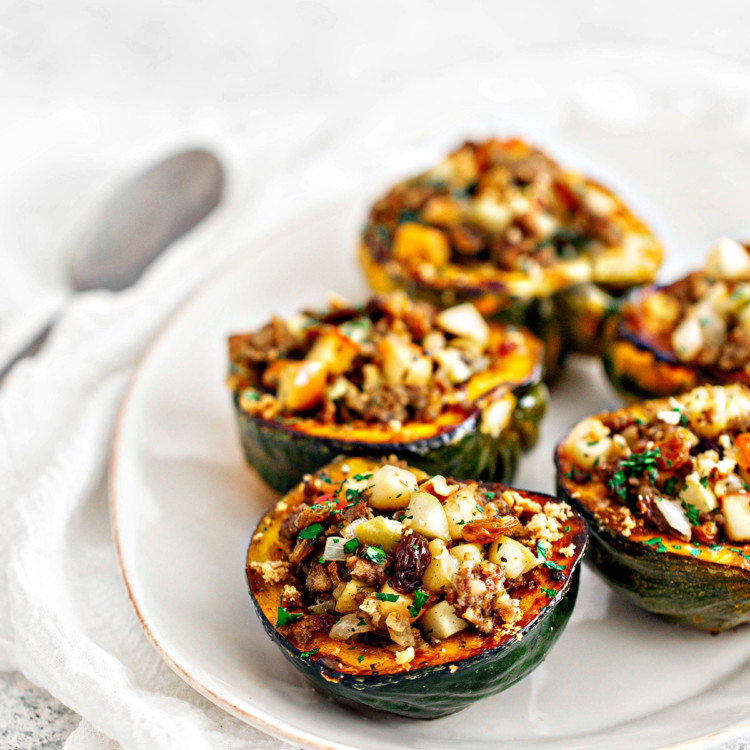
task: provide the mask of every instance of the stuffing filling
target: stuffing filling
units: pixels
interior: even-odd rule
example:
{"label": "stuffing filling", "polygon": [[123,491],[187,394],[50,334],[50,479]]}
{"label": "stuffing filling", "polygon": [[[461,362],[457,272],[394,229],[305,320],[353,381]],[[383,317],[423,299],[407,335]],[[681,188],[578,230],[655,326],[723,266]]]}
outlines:
{"label": "stuffing filling", "polygon": [[631,331],[642,331],[661,350],[671,352],[676,360],[729,373],[738,370],[746,373],[750,367],[750,254],[747,247],[724,237],[710,250],[705,270],[692,273],[674,283],[645,294],[626,304],[623,309],[623,322]]}
{"label": "stuffing filling", "polygon": [[[286,575],[276,625],[303,648],[317,631],[325,631],[334,640],[398,645],[404,661],[417,650],[469,627],[485,635],[510,633],[522,615],[521,594],[540,585],[535,576],[537,566],[546,573],[538,581],[564,581],[566,567],[575,550],[555,544],[569,532],[570,507],[563,503],[540,503],[514,491],[469,481],[459,482],[439,476],[422,478],[395,460],[365,474],[351,474],[340,482],[331,482],[325,473],[305,478],[300,502],[284,517],[280,532],[281,557],[272,570],[264,570],[268,563],[254,563],[266,581],[266,573],[276,581],[282,566]],[[555,597],[557,589],[542,589],[547,597]]]}
{"label": "stuffing filling", "polygon": [[415,266],[424,263],[439,267],[449,263],[462,265],[486,262],[501,270],[527,273],[554,265],[561,259],[573,259],[582,254],[594,254],[623,242],[623,231],[615,219],[617,205],[608,193],[564,171],[544,153],[518,140],[489,140],[482,143],[466,143],[427,173],[400,183],[373,206],[363,240],[375,258],[382,262],[392,254],[396,259]]}
{"label": "stuffing filling", "polygon": [[575,484],[597,483],[602,489],[600,505],[593,510],[608,523],[628,536],[640,525],[682,539],[711,545],[726,542],[750,542],[750,389],[735,383],[727,386],[703,386],[679,397],[649,402],[584,420],[572,432],[561,448],[561,454],[571,465],[565,477]]}
{"label": "stuffing filling", "polygon": [[341,300],[333,300],[328,311],[321,313],[308,312],[285,320],[275,317],[259,331],[230,337],[230,388],[239,394],[242,410],[265,419],[306,416],[326,425],[386,424],[397,431],[406,421],[431,422],[447,412],[465,414],[473,408],[469,388],[472,377],[491,369],[509,355],[536,357],[530,334],[507,327],[489,326],[473,305],[467,303],[440,311],[429,304],[411,301],[401,293],[372,297],[364,306],[353,306]]}

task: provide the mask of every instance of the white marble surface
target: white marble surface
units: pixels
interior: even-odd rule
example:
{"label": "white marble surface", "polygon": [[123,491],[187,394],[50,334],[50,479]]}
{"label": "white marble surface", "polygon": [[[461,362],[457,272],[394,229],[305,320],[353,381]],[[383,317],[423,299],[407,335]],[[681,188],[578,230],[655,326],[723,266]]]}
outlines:
{"label": "white marble surface", "polygon": [[[747,4],[733,0],[715,0],[710,4],[633,0],[626,5],[587,0],[530,4],[468,1],[355,3],[342,1],[256,2],[137,0],[117,4],[87,0],[63,0],[55,4],[21,0],[1,0],[0,11],[0,157],[0,234],[24,253],[20,270],[43,288],[60,286],[65,270],[58,246],[44,229],[45,221],[69,228],[76,209],[72,199],[97,181],[86,157],[105,142],[121,142],[123,161],[160,141],[167,142],[183,127],[212,129],[218,122],[225,129],[302,127],[314,130],[334,121],[339,128],[376,106],[379,95],[419,76],[437,77],[456,64],[512,56],[515,50],[547,49],[590,42],[617,44],[643,42],[703,50],[750,65],[746,33]],[[59,748],[77,723],[77,716],[17,674],[0,674],[0,746],[11,748]],[[0,300],[0,319],[18,300]],[[719,747],[746,750],[750,741],[736,741]]]}

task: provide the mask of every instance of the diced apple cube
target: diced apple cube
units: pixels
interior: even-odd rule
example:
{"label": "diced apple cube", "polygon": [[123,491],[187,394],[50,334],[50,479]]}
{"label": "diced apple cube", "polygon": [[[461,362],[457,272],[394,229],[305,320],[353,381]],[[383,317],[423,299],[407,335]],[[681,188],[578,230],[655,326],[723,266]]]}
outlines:
{"label": "diced apple cube", "polygon": [[467,302],[444,310],[437,315],[436,324],[445,331],[454,335],[473,340],[485,345],[489,339],[490,330],[486,321],[473,304]]}
{"label": "diced apple cube", "polygon": [[432,559],[424,573],[422,581],[425,588],[436,593],[441,593],[451,585],[453,577],[458,569],[458,562],[451,554],[442,540],[436,539],[430,542],[428,546]]}
{"label": "diced apple cube", "polygon": [[381,358],[383,371],[387,382],[392,385],[425,385],[429,382],[432,375],[432,360],[423,354],[420,346],[391,335],[385,337],[378,346],[378,352]]}
{"label": "diced apple cube", "polygon": [[510,537],[504,536],[497,541],[491,543],[487,555],[488,560],[500,566],[504,571],[506,578],[514,579],[519,577],[540,564],[541,560],[534,555],[525,545]]}
{"label": "diced apple cube", "polygon": [[404,525],[413,529],[429,539],[441,539],[447,542],[451,538],[446,514],[439,500],[433,495],[423,492],[416,492],[411,495],[408,506],[405,512]]}
{"label": "diced apple cube", "polygon": [[410,471],[391,465],[385,465],[375,471],[368,481],[370,506],[378,510],[394,510],[407,507],[412,493],[416,491],[418,484],[416,476]]}
{"label": "diced apple cube", "polygon": [[451,539],[458,540],[463,538],[462,533],[466,524],[482,517],[482,511],[477,502],[476,495],[477,484],[471,484],[458,490],[450,496],[445,502],[443,509],[448,521],[448,528]]}
{"label": "diced apple cube", "polygon": [[711,276],[717,279],[732,279],[747,278],[750,274],[750,254],[743,245],[729,238],[724,237],[720,239],[709,252],[706,262],[706,272]]}
{"label": "diced apple cube", "polygon": [[724,530],[726,535],[729,540],[737,542],[750,542],[750,493],[742,492],[725,496],[721,500],[722,509],[724,517]]}
{"label": "diced apple cube", "polygon": [[[700,514],[707,513],[713,510],[717,507],[717,500],[713,491],[702,483],[701,478],[696,471],[686,476],[683,488],[679,494],[678,499],[697,509]],[[703,481],[707,486],[707,481],[703,477]]]}
{"label": "diced apple cube", "polygon": [[476,543],[463,543],[450,548],[451,555],[458,561],[459,565],[467,560],[474,562],[481,562],[484,557],[483,547]]}
{"label": "diced apple cube", "polygon": [[372,546],[379,546],[387,552],[395,552],[397,546],[403,534],[403,527],[400,522],[380,516],[376,516],[363,522],[355,527],[356,536],[361,545]]}
{"label": "diced apple cube", "polygon": [[344,614],[358,611],[358,605],[354,599],[355,594],[363,590],[369,592],[373,591],[372,587],[368,587],[361,579],[353,578],[347,582],[336,602],[335,611]]}
{"label": "diced apple cube", "polygon": [[462,630],[468,626],[468,622],[457,615],[453,606],[444,601],[442,601],[437,604],[429,608],[422,616],[419,623],[423,633],[428,638],[440,640],[444,639]]}
{"label": "diced apple cube", "polygon": [[358,345],[336,328],[328,325],[320,334],[306,357],[307,361],[317,361],[324,365],[329,373],[340,375],[349,369],[359,350]]}

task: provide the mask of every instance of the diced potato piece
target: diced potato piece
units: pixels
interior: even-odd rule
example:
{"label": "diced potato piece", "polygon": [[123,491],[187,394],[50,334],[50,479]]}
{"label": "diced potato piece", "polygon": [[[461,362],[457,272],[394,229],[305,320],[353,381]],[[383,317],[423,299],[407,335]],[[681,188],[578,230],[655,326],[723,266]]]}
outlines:
{"label": "diced potato piece", "polygon": [[473,562],[480,562],[484,557],[484,551],[482,546],[476,543],[463,543],[450,548],[450,553],[458,562],[460,564],[466,560],[470,560]]}
{"label": "diced potato piece", "polygon": [[445,331],[454,335],[473,340],[485,345],[489,340],[490,329],[486,321],[473,304],[467,302],[444,310],[437,315],[436,324]]}
{"label": "diced potato piece", "polygon": [[750,276],[750,255],[743,245],[729,238],[720,238],[709,252],[706,262],[706,272],[711,276],[717,279],[733,279],[746,278]]}
{"label": "diced potato piece", "polygon": [[415,475],[410,471],[391,465],[385,465],[375,471],[368,481],[370,506],[378,510],[393,510],[407,507],[411,494],[417,490],[418,483]]}
{"label": "diced potato piece", "polygon": [[480,426],[480,431],[493,437],[497,438],[510,423],[517,403],[517,399],[513,393],[509,392],[502,397],[492,401],[483,411]]}
{"label": "diced potato piece", "polygon": [[497,541],[491,543],[487,555],[488,560],[500,566],[504,571],[507,578],[514,579],[519,577],[540,564],[541,560],[534,555],[525,545],[510,537],[504,536]]}
{"label": "diced potato piece", "polygon": [[346,614],[358,611],[358,605],[354,599],[355,594],[362,590],[369,592],[375,590],[371,587],[368,587],[361,579],[353,578],[347,582],[336,603],[335,610],[340,613]]}
{"label": "diced potato piece", "polygon": [[421,628],[424,635],[429,638],[441,640],[446,638],[462,630],[468,626],[468,622],[464,620],[456,614],[453,606],[444,601],[442,601],[437,604],[429,608],[422,616],[419,622]]}
{"label": "diced potato piece", "polygon": [[358,345],[333,326],[328,326],[318,337],[306,358],[309,361],[317,361],[324,365],[329,373],[340,375],[349,369],[359,350]]}
{"label": "diced potato piece", "polygon": [[450,586],[454,575],[458,569],[458,561],[451,555],[444,542],[436,539],[431,541],[428,546],[432,559],[423,576],[423,584],[426,589],[438,593],[442,592]]}
{"label": "diced potato piece", "polygon": [[400,522],[380,516],[376,516],[375,518],[369,519],[355,527],[355,531],[357,538],[361,545],[375,546],[379,546],[387,552],[394,552],[403,534],[403,527]]}
{"label": "diced potato piece", "polygon": [[[709,487],[705,486],[701,483],[701,478],[696,471],[686,476],[683,488],[679,494],[678,499],[697,509],[700,514],[709,512],[717,507],[717,500],[715,494]],[[707,483],[705,479],[703,481]]]}
{"label": "diced potato piece", "polygon": [[432,360],[424,354],[419,346],[389,334],[378,344],[378,352],[381,358],[385,377],[387,382],[392,385],[425,385],[429,382],[432,375]]}
{"label": "diced potato piece", "polygon": [[411,222],[400,224],[395,233],[393,243],[393,255],[395,259],[407,262],[416,265],[424,263],[440,267],[446,265],[450,259],[450,246],[447,236],[439,229]]}
{"label": "diced potato piece", "polygon": [[416,492],[411,495],[408,506],[405,512],[404,525],[410,527],[419,533],[430,539],[438,538],[446,541],[450,540],[449,526],[445,511],[439,500],[432,495],[424,492]]}
{"label": "diced potato piece", "polygon": [[312,361],[290,361],[280,370],[278,382],[278,399],[282,407],[291,411],[297,411],[309,409],[319,402],[322,398],[325,386],[327,373],[326,369],[320,362]]}
{"label": "diced potato piece", "polygon": [[482,512],[477,503],[475,492],[477,485],[472,484],[458,490],[446,500],[443,509],[448,521],[448,528],[451,539],[456,540],[462,539],[462,532],[465,525],[471,521],[482,518]]}
{"label": "diced potato piece", "polygon": [[725,521],[724,524],[724,530],[726,535],[729,540],[739,542],[746,542],[750,541],[750,493],[743,492],[725,496],[721,499],[722,509]]}

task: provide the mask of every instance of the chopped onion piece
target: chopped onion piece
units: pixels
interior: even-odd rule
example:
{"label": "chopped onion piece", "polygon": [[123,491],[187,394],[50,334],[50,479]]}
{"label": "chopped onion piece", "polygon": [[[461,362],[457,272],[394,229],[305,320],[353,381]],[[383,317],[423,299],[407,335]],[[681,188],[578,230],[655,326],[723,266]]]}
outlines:
{"label": "chopped onion piece", "polygon": [[363,518],[359,518],[354,520],[342,529],[341,533],[345,540],[348,540],[356,536],[356,527],[364,522],[368,519]]}
{"label": "chopped onion piece", "polygon": [[326,614],[334,611],[336,603],[336,600],[332,597],[324,601],[310,606],[309,609],[313,614]]}
{"label": "chopped onion piece", "polygon": [[346,540],[342,537],[331,536],[327,538],[323,555],[323,559],[326,561],[346,561],[347,556],[344,550],[344,545]]}
{"label": "chopped onion piece", "polygon": [[356,634],[372,631],[372,627],[365,622],[361,616],[355,613],[351,613],[343,616],[331,629],[329,633],[331,639],[344,641]]}
{"label": "chopped onion piece", "polygon": [[679,535],[686,540],[690,540],[692,534],[691,525],[686,514],[678,502],[662,498],[655,498],[656,507],[659,511],[671,528]]}

